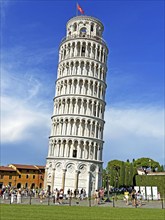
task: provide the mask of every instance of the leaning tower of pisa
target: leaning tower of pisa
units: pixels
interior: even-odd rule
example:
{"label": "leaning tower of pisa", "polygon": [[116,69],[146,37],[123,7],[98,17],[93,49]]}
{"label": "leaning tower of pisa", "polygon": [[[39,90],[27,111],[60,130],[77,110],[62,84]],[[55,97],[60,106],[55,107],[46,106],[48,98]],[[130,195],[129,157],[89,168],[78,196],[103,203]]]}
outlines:
{"label": "leaning tower of pisa", "polygon": [[102,23],[96,18],[88,16],[76,16],[68,21],[66,27],[66,36],[62,41],[59,48],[59,53],[58,74],[56,82],[56,94],[54,100],[54,109],[52,117],[51,134],[49,138],[49,147],[46,165],[44,187],[53,192],[54,188],[63,189],[65,194],[69,188],[72,192],[76,189],[84,189],[88,195],[97,189],[102,186],[102,162],[103,141],[104,119],[105,103],[106,79],[107,65],[106,67],[107,59],[108,49],[102,37],[104,28]]}

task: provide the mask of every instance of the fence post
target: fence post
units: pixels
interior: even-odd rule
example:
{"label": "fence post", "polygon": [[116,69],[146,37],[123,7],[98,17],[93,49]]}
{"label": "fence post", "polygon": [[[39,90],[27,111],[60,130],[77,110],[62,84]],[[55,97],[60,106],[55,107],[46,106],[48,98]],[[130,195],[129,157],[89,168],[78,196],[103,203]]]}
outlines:
{"label": "fence post", "polygon": [[31,206],[31,193],[30,195],[30,199],[29,203]]}
{"label": "fence post", "polygon": [[113,198],[113,207],[115,207],[114,196]]}
{"label": "fence post", "polygon": [[162,209],[164,208],[163,199],[164,198],[161,199]]}
{"label": "fence post", "polygon": [[71,195],[69,195],[69,206],[71,206]]}
{"label": "fence post", "polygon": [[55,194],[53,197],[53,202],[55,205]]}
{"label": "fence post", "polygon": [[48,205],[50,205],[50,196],[48,194]]}
{"label": "fence post", "polygon": [[138,204],[137,205],[137,201],[135,201],[135,208],[137,208]]}
{"label": "fence post", "polygon": [[91,196],[89,196],[89,207],[91,207]]}

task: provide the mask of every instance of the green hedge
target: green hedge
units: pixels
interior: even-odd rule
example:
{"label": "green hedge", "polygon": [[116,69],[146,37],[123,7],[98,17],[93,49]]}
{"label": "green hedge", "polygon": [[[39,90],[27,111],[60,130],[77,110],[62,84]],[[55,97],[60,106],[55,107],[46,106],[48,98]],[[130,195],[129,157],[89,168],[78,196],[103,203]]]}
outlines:
{"label": "green hedge", "polygon": [[136,183],[136,186],[156,186],[158,187],[158,191],[160,192],[161,197],[165,198],[165,175],[163,176],[164,175],[159,176],[161,175],[150,176],[152,175],[136,175],[135,179]]}

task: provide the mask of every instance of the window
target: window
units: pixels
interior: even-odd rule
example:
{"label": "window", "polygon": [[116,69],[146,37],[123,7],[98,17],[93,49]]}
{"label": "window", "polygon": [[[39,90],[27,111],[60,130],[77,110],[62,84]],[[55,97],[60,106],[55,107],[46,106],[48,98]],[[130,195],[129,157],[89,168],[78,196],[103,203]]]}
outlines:
{"label": "window", "polygon": [[17,188],[21,188],[21,183],[18,183],[17,186]]}
{"label": "window", "polygon": [[3,183],[4,182],[0,182],[0,189],[2,189]]}
{"label": "window", "polygon": [[10,187],[12,183],[10,182],[8,184]]}
{"label": "window", "polygon": [[85,56],[85,47],[83,45],[82,50],[82,56]]}
{"label": "window", "polygon": [[0,178],[3,179],[4,175],[0,175]]}
{"label": "window", "polygon": [[21,178],[21,175],[19,175],[19,178]]}
{"label": "window", "polygon": [[33,175],[33,179],[35,179],[35,175]]}
{"label": "window", "polygon": [[79,31],[82,33],[86,33],[86,28],[83,28]]}
{"label": "window", "polygon": [[77,24],[75,22],[73,26],[73,31],[76,31],[77,29]]}
{"label": "window", "polygon": [[75,157],[76,159],[77,155],[77,150],[73,150],[73,157]]}
{"label": "window", "polygon": [[29,177],[29,175],[26,175],[27,180]]}
{"label": "window", "polygon": [[93,32],[93,23],[91,26],[91,32]]}
{"label": "window", "polygon": [[26,189],[28,187],[28,183],[26,183],[25,186]]}
{"label": "window", "polygon": [[35,183],[32,183],[31,188],[32,189],[36,188],[35,187]]}
{"label": "window", "polygon": [[86,34],[86,28],[81,28],[80,33],[80,35],[84,37]]}
{"label": "window", "polygon": [[85,53],[85,47],[82,47],[82,52]]}
{"label": "window", "polygon": [[9,175],[9,179],[12,179],[12,177],[13,176]]}

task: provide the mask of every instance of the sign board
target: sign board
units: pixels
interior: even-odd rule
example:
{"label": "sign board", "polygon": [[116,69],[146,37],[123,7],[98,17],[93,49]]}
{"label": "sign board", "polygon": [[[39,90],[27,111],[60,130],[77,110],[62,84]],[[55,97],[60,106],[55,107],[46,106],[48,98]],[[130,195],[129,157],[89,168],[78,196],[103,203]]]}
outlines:
{"label": "sign board", "polygon": [[158,200],[158,191],[157,186],[153,186],[152,188],[152,192],[153,200]]}
{"label": "sign board", "polygon": [[134,191],[135,189],[136,193],[140,190],[139,187],[140,186],[134,186]]}
{"label": "sign board", "polygon": [[140,190],[142,197],[143,200],[148,199],[146,197],[146,193],[145,186],[140,186]]}
{"label": "sign board", "polygon": [[152,200],[151,186],[146,186],[146,190],[147,200]]}

